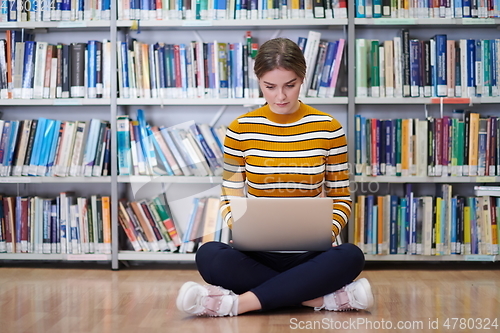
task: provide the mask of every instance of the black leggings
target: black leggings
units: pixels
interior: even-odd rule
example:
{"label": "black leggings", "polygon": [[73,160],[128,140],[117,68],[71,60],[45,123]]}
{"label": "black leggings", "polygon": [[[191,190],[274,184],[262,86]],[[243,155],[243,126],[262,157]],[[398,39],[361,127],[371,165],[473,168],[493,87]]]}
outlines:
{"label": "black leggings", "polygon": [[267,310],[287,306],[296,306],[305,301],[314,299],[336,291],[354,280],[363,269],[365,260],[362,251],[355,245],[347,243],[334,247],[324,252],[286,253],[262,252],[242,252],[226,244],[218,242],[210,242],[201,246],[196,253],[196,261],[197,267],[203,279],[209,284],[220,286],[239,294],[249,291],[253,292],[259,300],[263,310]]}

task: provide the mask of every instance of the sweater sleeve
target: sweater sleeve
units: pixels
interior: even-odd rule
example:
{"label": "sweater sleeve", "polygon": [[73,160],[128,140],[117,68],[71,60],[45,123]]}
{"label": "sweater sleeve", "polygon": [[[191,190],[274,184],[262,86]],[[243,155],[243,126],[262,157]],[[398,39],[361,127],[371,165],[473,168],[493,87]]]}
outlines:
{"label": "sweater sleeve", "polygon": [[245,182],[246,178],[245,171],[245,163],[244,152],[239,138],[238,127],[238,121],[237,119],[229,125],[224,142],[224,166],[220,205],[220,212],[225,223],[231,228],[232,226],[233,220],[229,203],[231,197],[245,197]]}
{"label": "sweater sleeve", "polygon": [[335,239],[340,233],[343,228],[348,222],[351,212],[352,201],[350,196],[349,179],[349,172],[346,136],[342,127],[338,121],[332,119],[333,131],[334,134],[332,139],[326,161],[325,182],[325,192],[327,197],[333,198],[332,225],[332,238]]}

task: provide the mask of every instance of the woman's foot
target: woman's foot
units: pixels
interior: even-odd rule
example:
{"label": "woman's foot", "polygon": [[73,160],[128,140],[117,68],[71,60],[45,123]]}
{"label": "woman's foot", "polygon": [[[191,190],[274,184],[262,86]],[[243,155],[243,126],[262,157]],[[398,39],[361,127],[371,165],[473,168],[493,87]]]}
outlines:
{"label": "woman's foot", "polygon": [[319,310],[324,309],[332,311],[365,310],[373,306],[374,300],[370,284],[366,278],[362,278],[353,282],[334,292],[323,297],[323,306],[314,309]]}
{"label": "woman's foot", "polygon": [[203,316],[234,316],[238,314],[238,296],[233,292],[217,286],[209,285],[202,285],[191,281],[184,284],[179,291],[176,303],[179,310],[192,315]]}

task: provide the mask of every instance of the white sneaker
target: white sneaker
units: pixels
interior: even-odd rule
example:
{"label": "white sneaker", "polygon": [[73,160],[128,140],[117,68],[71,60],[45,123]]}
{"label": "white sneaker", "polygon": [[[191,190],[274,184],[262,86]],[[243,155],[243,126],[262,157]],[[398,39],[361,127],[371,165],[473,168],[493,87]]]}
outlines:
{"label": "white sneaker", "polygon": [[238,296],[233,292],[217,286],[207,285],[202,285],[195,282],[187,282],[180,288],[176,303],[178,309],[189,314],[200,316],[236,316],[238,307]]}
{"label": "white sneaker", "polygon": [[362,278],[357,280],[330,294],[324,296],[324,305],[316,310],[326,309],[332,311],[338,311],[361,310],[370,308],[374,302],[373,295],[370,284],[366,278]]}

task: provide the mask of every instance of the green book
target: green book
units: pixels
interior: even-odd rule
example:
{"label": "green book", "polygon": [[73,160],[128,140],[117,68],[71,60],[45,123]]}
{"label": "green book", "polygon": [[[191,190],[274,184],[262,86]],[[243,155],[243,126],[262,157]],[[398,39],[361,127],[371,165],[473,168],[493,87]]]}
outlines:
{"label": "green book", "polygon": [[368,46],[368,40],[364,39],[356,39],[356,69],[355,73],[356,79],[356,97],[368,97],[368,56],[367,52]]}
{"label": "green book", "polygon": [[379,49],[380,45],[378,40],[372,40],[370,47],[370,76],[369,80],[370,84],[370,96],[376,98],[380,97],[380,68],[379,53]]}

